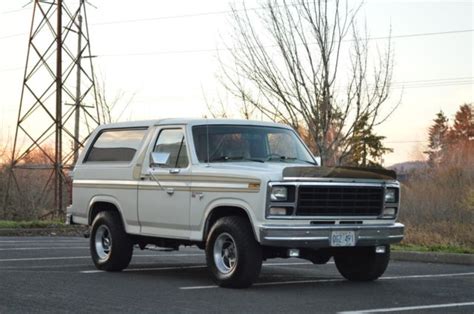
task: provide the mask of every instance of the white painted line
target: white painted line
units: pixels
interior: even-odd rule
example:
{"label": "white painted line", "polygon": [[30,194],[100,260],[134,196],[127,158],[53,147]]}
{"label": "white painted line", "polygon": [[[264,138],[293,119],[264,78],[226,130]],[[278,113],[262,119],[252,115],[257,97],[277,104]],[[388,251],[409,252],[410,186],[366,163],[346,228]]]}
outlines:
{"label": "white painted line", "polygon": [[19,270],[40,269],[46,269],[65,268],[86,267],[90,266],[90,264],[86,264],[82,263],[83,264],[72,264],[52,265],[31,266],[1,266],[0,271],[7,270]]}
{"label": "white painted line", "polygon": [[388,312],[409,311],[418,310],[431,309],[446,308],[457,307],[470,306],[474,306],[474,302],[466,302],[462,303],[458,303],[438,304],[428,305],[414,306],[400,307],[392,308],[374,309],[366,310],[350,311],[338,312],[341,314],[345,314],[368,313],[381,313]]}
{"label": "white painted line", "polygon": [[[181,270],[190,269],[203,268],[207,268],[207,266],[205,265],[194,265],[196,266],[166,267],[146,268],[128,268],[123,270],[123,272],[133,272],[148,271],[152,271],[173,270]],[[95,273],[101,273],[106,271],[100,270],[87,270],[85,271],[80,271],[80,273],[88,274]]]}
{"label": "white painted line", "polygon": [[[44,257],[22,258],[0,259],[0,262],[6,262],[27,261],[32,261],[53,260],[59,260],[80,259],[89,259],[92,257],[88,256],[69,256],[65,257]],[[139,257],[176,257],[197,256],[202,256],[205,254],[154,254],[150,255],[133,255],[134,258]]]}
{"label": "white painted line", "polygon": [[[329,279],[305,280],[286,281],[274,282],[255,283],[253,286],[268,286],[279,285],[300,284],[314,283],[327,282],[338,282],[347,281],[344,279],[335,279],[331,278]],[[185,290],[209,289],[218,288],[218,286],[216,285],[209,285],[207,286],[197,286],[181,287],[178,289]]]}
{"label": "white painted line", "polygon": [[80,259],[88,259],[91,257],[89,256],[71,256],[67,257],[44,257],[24,258],[18,258],[4,259],[0,259],[0,262],[7,262],[26,261],[34,261],[53,260],[61,260]]}
{"label": "white painted line", "polygon": [[[306,284],[326,282],[338,282],[347,281],[344,279],[316,279],[314,280],[303,280],[287,281],[256,283],[252,286],[269,286],[278,285],[301,284]],[[382,277],[378,280],[397,280],[402,279],[425,278],[452,277],[463,276],[469,276],[474,275],[474,272],[469,272],[467,273],[459,273],[443,274],[421,275],[394,276],[390,277]],[[207,289],[211,289],[219,287],[215,285],[210,285],[208,286],[197,286],[181,287],[178,289],[184,290]]]}
{"label": "white painted line", "polygon": [[[280,263],[263,263],[263,266],[281,266],[298,265],[315,265],[311,262],[282,262]],[[334,264],[334,262],[329,262],[325,264]],[[317,266],[321,266],[323,265],[319,265]]]}
{"label": "white painted line", "polygon": [[86,271],[80,271],[80,273],[88,274],[93,273],[101,273],[106,271],[100,270],[88,270]]}
{"label": "white painted line", "polygon": [[266,266],[280,266],[297,265],[314,265],[313,263],[309,262],[281,262],[279,263],[264,263],[261,265]]}
{"label": "white painted line", "polygon": [[387,280],[406,279],[425,278],[431,278],[448,277],[467,276],[474,275],[474,272],[468,272],[464,273],[460,273],[442,274],[437,274],[417,275],[408,275],[402,276],[382,277],[378,279],[380,280]]}
{"label": "white painted line", "polygon": [[72,249],[89,249],[89,247],[56,247],[52,246],[54,247],[35,247],[17,248],[19,247],[11,248],[0,248],[0,251],[19,251],[38,250],[53,250]]}
{"label": "white painted line", "polygon": [[89,241],[85,239],[69,240],[62,240],[46,239],[44,240],[0,240],[0,243],[12,243],[16,244],[25,243],[70,243],[80,243],[87,242]]}
{"label": "white painted line", "polygon": [[[146,268],[129,268],[122,270],[125,272],[148,271],[165,270],[179,270],[188,269],[203,268],[207,268],[207,265],[198,265],[194,266],[186,266],[168,267]],[[298,265],[313,265],[313,263],[309,262],[297,262],[289,263],[291,262],[287,262],[283,263],[264,263],[261,265],[266,266],[277,266]],[[85,271],[80,271],[80,273],[88,274],[105,272],[106,271],[98,270],[87,270]]]}

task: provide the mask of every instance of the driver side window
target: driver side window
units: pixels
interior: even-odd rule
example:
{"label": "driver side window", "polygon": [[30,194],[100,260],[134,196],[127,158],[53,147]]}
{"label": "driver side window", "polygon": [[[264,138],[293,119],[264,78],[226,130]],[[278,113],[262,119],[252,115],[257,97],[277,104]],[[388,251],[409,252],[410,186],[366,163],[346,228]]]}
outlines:
{"label": "driver side window", "polygon": [[188,160],[185,137],[183,130],[179,129],[165,129],[160,131],[159,135],[154,148],[153,152],[157,152],[168,153],[170,154],[167,164],[162,166],[166,168],[186,168],[189,164]]}

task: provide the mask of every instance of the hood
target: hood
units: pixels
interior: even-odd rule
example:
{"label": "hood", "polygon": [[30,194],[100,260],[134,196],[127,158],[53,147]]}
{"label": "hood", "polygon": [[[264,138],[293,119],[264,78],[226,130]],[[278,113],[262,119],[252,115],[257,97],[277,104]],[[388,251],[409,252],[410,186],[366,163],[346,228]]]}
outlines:
{"label": "hood", "polygon": [[204,172],[209,173],[235,175],[241,176],[258,177],[262,179],[265,178],[269,180],[278,181],[283,180],[282,173],[290,164],[292,168],[306,167],[305,164],[292,164],[281,162],[266,162],[264,163],[247,161],[245,162],[233,162],[211,163],[209,167],[202,164],[201,165],[199,172]]}
{"label": "hood", "polygon": [[333,178],[356,179],[365,179],[388,180],[396,180],[397,178],[395,171],[379,168],[348,167],[286,167],[283,171],[283,178]]}
{"label": "hood", "polygon": [[300,178],[330,178],[355,179],[396,180],[396,172],[380,168],[337,167],[330,167],[308,166],[305,164],[290,164],[282,162],[267,162],[263,163],[255,162],[227,162],[225,163],[211,163],[209,167],[204,165],[196,172],[200,172],[238,176],[265,178],[274,181],[278,181],[288,179],[294,180]]}

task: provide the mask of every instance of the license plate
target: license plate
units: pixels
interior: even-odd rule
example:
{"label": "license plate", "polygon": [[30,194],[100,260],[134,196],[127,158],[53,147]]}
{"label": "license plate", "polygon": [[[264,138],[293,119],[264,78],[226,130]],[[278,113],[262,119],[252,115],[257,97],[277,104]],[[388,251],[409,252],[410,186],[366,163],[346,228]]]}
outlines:
{"label": "license plate", "polygon": [[335,247],[346,247],[355,246],[355,232],[353,231],[333,231],[331,234],[330,246]]}

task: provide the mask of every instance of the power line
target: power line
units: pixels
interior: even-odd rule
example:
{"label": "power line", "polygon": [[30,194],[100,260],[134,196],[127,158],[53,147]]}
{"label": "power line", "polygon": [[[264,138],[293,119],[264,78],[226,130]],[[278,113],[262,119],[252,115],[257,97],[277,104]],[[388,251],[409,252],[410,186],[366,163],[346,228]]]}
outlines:
{"label": "power line", "polygon": [[387,39],[391,38],[393,39],[404,38],[409,38],[427,36],[443,35],[450,34],[462,33],[473,32],[474,30],[474,29],[466,29],[464,30],[455,30],[451,31],[435,32],[418,33],[410,34],[399,35],[380,37],[372,37],[367,39],[372,40]]}
{"label": "power line", "polygon": [[402,84],[411,83],[423,82],[438,81],[442,81],[459,80],[463,80],[474,79],[474,75],[473,77],[456,77],[446,78],[422,80],[414,80],[397,82],[397,81],[391,83],[393,84],[397,84],[404,83]]}
{"label": "power line", "polygon": [[[134,23],[156,21],[163,20],[167,20],[188,18],[199,17],[232,13],[234,11],[226,10],[216,11],[195,13],[176,15],[154,17],[130,19],[99,22],[90,25],[99,26],[121,24]],[[465,30],[460,30],[440,32],[410,34],[390,36],[375,37],[367,38],[370,40],[378,40],[392,38],[392,39],[401,38],[405,38],[427,36],[468,32],[474,31],[474,29],[467,29]],[[14,34],[0,37],[0,40],[3,39],[20,36],[25,34]],[[260,8],[251,8],[247,9],[237,10],[235,11],[244,11],[242,10],[251,11],[262,10],[266,8],[258,7]],[[25,8],[21,9],[3,12],[4,14],[16,12],[21,11],[27,9]],[[290,4],[293,5],[298,5],[296,4]]]}
{"label": "power line", "polygon": [[[262,7],[248,8],[231,10],[227,10],[206,12],[193,13],[177,15],[164,16],[143,18],[139,18],[124,20],[108,21],[95,23],[91,24],[97,26],[119,24],[155,21],[177,19],[198,17],[216,15],[227,14],[235,12],[247,11],[256,11],[269,9],[264,6]],[[274,6],[275,8],[279,7],[290,6],[301,6],[301,3],[289,3],[285,5],[278,5]]]}
{"label": "power line", "polygon": [[[174,50],[160,51],[138,52],[125,53],[109,54],[98,54],[102,57],[122,57],[145,56],[157,55],[176,54],[181,54],[204,53],[224,51],[231,51],[231,48],[215,48],[213,49],[208,49],[186,50]],[[381,37],[372,37],[366,39],[370,40],[376,40],[394,38],[405,38],[426,36],[443,35],[449,34],[462,33],[473,32],[474,29],[469,29],[467,30],[461,30],[440,32],[424,33],[417,33],[400,35],[389,37],[391,36]],[[266,47],[276,47],[276,45],[272,45],[270,46],[263,46]],[[352,41],[351,39],[346,41]]]}
{"label": "power line", "polygon": [[0,69],[0,73],[5,72],[15,71],[19,70],[23,70],[25,68],[23,67],[13,67],[15,68],[10,68]]}
{"label": "power line", "polygon": [[6,11],[1,12],[1,14],[5,15],[8,14],[15,13],[23,11],[28,10],[28,8],[24,7],[19,9],[14,9]]}
{"label": "power line", "polygon": [[[418,88],[435,87],[458,86],[469,85],[474,84],[474,77],[462,77],[454,77],[446,78],[430,79],[420,80],[404,81],[392,82],[392,88],[397,89],[407,89]],[[24,67],[13,67],[15,68],[0,69],[0,73],[5,72],[11,71],[22,70]]]}
{"label": "power line", "polygon": [[25,33],[16,33],[18,34],[13,34],[7,35],[0,37],[0,40],[5,39],[13,38],[14,37],[27,36],[27,34]]}
{"label": "power line", "polygon": [[[157,17],[141,18],[131,19],[125,20],[105,21],[103,22],[91,23],[91,25],[98,26],[106,25],[121,24],[144,22],[163,20],[180,19],[185,18],[200,17],[204,16],[217,15],[231,13],[232,11],[227,10],[225,11],[203,12],[199,13],[194,13],[179,15],[174,15]],[[247,9],[250,10],[257,10],[258,8]]]}

